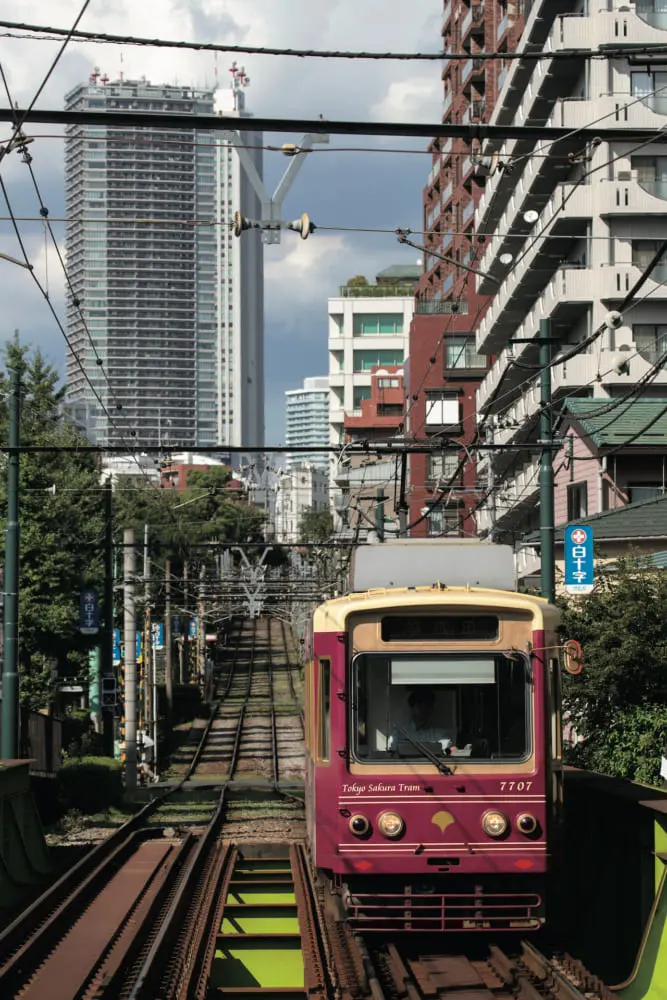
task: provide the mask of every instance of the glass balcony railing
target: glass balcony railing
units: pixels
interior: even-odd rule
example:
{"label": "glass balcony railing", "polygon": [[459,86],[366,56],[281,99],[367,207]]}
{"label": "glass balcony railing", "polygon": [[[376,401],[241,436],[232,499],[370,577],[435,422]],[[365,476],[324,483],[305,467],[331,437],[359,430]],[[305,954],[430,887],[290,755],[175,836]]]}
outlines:
{"label": "glass balcony railing", "polygon": [[451,245],[453,241],[453,231],[451,228],[443,237],[441,247],[443,251]]}
{"label": "glass balcony railing", "polygon": [[453,98],[453,92],[446,93],[443,103],[443,116],[446,114],[451,106]]}
{"label": "glass balcony railing", "polygon": [[497,40],[499,41],[508,29],[509,27],[509,15],[507,12],[499,23],[497,27]]}
{"label": "glass balcony railing", "polygon": [[464,225],[469,221],[474,214],[475,208],[475,203],[471,200],[464,208],[462,214],[462,220]]}
{"label": "glass balcony railing", "polygon": [[638,181],[639,188],[641,188],[653,196],[663,200],[667,200],[667,179],[663,180],[645,181]]}
{"label": "glass balcony railing", "polygon": [[502,90],[503,87],[508,75],[508,67],[504,67],[499,74],[498,79],[498,91]]}
{"label": "glass balcony railing", "polygon": [[449,0],[445,5],[443,13],[442,27],[443,31],[447,26],[450,20],[452,11],[452,4],[451,0]]}
{"label": "glass balcony railing", "polygon": [[461,37],[464,38],[467,32],[472,24],[473,13],[473,9],[471,7],[463,20],[461,27]]}
{"label": "glass balcony railing", "polygon": [[636,0],[635,9],[636,15],[653,27],[663,30],[667,30],[667,0]]}
{"label": "glass balcony railing", "polygon": [[461,77],[461,81],[464,85],[468,79],[472,75],[473,67],[473,59],[471,58],[466,61],[463,67]]}

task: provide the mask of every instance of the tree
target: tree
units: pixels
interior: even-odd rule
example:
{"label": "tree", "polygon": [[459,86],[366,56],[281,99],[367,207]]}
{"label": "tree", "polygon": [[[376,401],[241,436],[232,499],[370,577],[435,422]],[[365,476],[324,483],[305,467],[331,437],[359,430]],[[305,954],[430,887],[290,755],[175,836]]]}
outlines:
{"label": "tree", "polygon": [[301,541],[323,542],[329,540],[333,534],[333,517],[331,513],[328,509],[318,510],[313,507],[307,507],[302,511],[299,528],[300,536]]}
{"label": "tree", "polygon": [[584,671],[577,677],[567,676],[564,683],[564,704],[576,731],[583,740],[569,751],[568,758],[571,763],[613,775],[658,783],[661,755],[667,742],[667,620],[664,611],[667,601],[667,574],[641,558],[627,557],[599,570],[595,591],[588,596],[563,598],[560,602],[563,612],[561,632],[564,639],[576,639],[583,645]]}
{"label": "tree", "polygon": [[357,275],[350,278],[347,282],[347,287],[350,288],[368,287],[368,281],[365,276],[361,275]]}
{"label": "tree", "polygon": [[[58,386],[58,375],[38,351],[31,354],[28,347],[10,343],[6,349],[6,368],[17,368],[21,375],[21,443],[51,447],[52,451],[37,454],[21,453],[19,478],[20,498],[19,642],[20,696],[23,704],[36,709],[48,706],[53,695],[55,675],[88,675],[88,653],[95,640],[78,632],[79,594],[85,586],[102,587],[103,502],[97,466],[93,456],[59,449],[86,443],[78,431],[64,419],[60,408],[65,388]],[[8,440],[8,379],[6,371],[0,373],[0,440]],[[4,535],[6,527],[6,475],[0,475],[0,527]]]}

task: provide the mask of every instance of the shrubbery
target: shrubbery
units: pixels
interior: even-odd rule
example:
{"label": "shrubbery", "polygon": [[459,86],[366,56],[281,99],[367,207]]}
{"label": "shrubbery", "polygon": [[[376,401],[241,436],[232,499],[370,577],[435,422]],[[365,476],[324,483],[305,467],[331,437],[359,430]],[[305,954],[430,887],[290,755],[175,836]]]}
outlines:
{"label": "shrubbery", "polygon": [[112,758],[90,756],[75,759],[65,760],[57,775],[59,802],[63,811],[75,809],[87,814],[106,811],[109,807],[121,805],[123,798],[122,764]]}

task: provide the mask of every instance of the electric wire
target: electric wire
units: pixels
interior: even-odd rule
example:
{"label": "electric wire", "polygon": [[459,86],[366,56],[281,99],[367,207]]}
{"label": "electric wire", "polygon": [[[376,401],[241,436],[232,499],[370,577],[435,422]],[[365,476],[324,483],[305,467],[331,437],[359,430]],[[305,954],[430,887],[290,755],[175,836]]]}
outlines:
{"label": "electric wire", "polygon": [[[31,34],[22,36],[31,40],[41,40],[38,36],[46,34],[51,35],[50,41],[67,34],[69,40],[107,44],[125,45],[218,52],[236,55],[265,55],[291,57],[300,59],[313,58],[343,60],[406,61],[467,61],[471,57],[469,52],[388,52],[325,50],[227,44],[207,42],[182,41],[117,34],[64,29],[48,26],[5,20],[0,20],[0,27]],[[564,49],[546,53],[542,47],[528,48],[512,52],[476,52],[473,57],[482,61],[517,61],[523,59],[536,62],[545,60],[566,61],[576,57],[591,60],[608,60],[625,56],[629,53],[642,55],[667,52],[667,46],[645,46],[632,44],[607,47],[602,51],[592,51],[580,49]],[[8,32],[4,37],[16,37]]]}

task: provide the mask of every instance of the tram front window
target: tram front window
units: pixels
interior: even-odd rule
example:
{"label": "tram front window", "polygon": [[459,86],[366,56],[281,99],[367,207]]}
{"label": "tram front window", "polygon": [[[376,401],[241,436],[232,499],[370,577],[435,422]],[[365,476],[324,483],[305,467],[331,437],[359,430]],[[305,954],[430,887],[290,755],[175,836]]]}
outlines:
{"label": "tram front window", "polygon": [[529,727],[530,709],[527,661],[523,655],[454,654],[424,655],[396,654],[391,657],[365,652],[353,660],[354,701],[352,722],[354,754],[359,762],[400,760],[422,762],[434,755],[453,761],[515,761],[525,758],[530,747]]}

